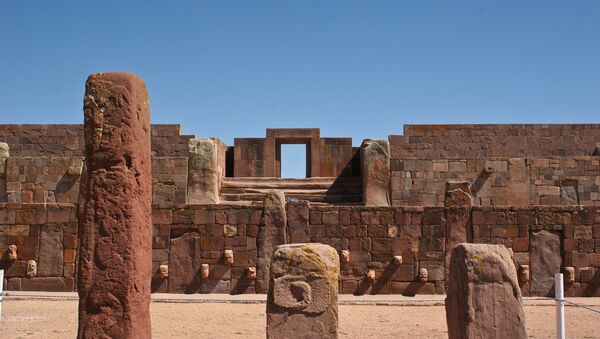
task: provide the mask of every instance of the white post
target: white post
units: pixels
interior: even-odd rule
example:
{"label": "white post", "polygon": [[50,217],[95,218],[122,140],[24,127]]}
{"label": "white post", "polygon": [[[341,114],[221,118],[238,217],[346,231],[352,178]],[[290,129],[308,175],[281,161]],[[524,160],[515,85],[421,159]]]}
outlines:
{"label": "white post", "polygon": [[564,296],[563,273],[555,273],[555,292],[556,310],[557,332],[557,339],[565,339],[565,327],[564,304]]}
{"label": "white post", "polygon": [[4,270],[0,270],[0,320],[1,322],[2,314],[2,308],[3,290],[4,274]]}

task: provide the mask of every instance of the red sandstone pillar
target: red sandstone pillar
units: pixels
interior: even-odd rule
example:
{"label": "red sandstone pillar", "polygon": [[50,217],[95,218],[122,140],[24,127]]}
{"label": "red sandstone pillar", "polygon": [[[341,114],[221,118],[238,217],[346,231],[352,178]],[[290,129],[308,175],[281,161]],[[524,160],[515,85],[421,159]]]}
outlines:
{"label": "red sandstone pillar", "polygon": [[88,76],[84,100],[85,174],[81,181],[79,204],[79,229],[80,243],[78,283],[79,303],[79,319],[78,338],[110,337],[115,338],[151,338],[150,315],[149,311],[152,255],[150,126],[148,96],[144,82],[136,76],[126,73],[98,73]]}

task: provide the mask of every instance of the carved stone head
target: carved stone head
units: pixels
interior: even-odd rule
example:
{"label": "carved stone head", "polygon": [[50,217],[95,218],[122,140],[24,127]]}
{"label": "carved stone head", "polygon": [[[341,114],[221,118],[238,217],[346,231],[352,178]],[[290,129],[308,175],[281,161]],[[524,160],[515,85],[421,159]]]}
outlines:
{"label": "carved stone head", "polygon": [[210,269],[209,264],[202,264],[201,267],[201,275],[202,279],[206,279],[208,278],[210,273]]}
{"label": "carved stone head", "polygon": [[372,282],[375,281],[376,275],[374,270],[369,270],[367,273],[367,279]]}
{"label": "carved stone head", "polygon": [[564,270],[564,281],[568,283],[572,283],[575,282],[575,271],[574,267],[565,267]]}
{"label": "carved stone head", "polygon": [[428,270],[425,268],[420,268],[417,276],[418,280],[422,282],[426,282],[428,279]]}
{"label": "carved stone head", "polygon": [[228,265],[232,265],[234,262],[234,255],[233,250],[229,249],[224,251],[224,255],[225,263]]}
{"label": "carved stone head", "polygon": [[519,268],[518,275],[519,281],[524,282],[526,282],[530,280],[530,272],[529,265],[520,265]]}
{"label": "carved stone head", "polygon": [[15,245],[10,245],[8,248],[8,257],[10,261],[15,261],[18,259],[17,250],[17,246]]}
{"label": "carved stone head", "polygon": [[37,274],[37,265],[36,261],[32,260],[29,260],[27,265],[27,269],[26,274],[28,278],[35,277]]}
{"label": "carved stone head", "polygon": [[341,253],[340,261],[344,263],[348,263],[350,258],[350,254],[349,250],[342,250]]}
{"label": "carved stone head", "polygon": [[246,275],[247,279],[252,280],[256,279],[256,267],[249,267],[247,268],[246,269]]}
{"label": "carved stone head", "polygon": [[168,265],[164,264],[159,266],[159,276],[163,279],[169,278],[168,277]]}

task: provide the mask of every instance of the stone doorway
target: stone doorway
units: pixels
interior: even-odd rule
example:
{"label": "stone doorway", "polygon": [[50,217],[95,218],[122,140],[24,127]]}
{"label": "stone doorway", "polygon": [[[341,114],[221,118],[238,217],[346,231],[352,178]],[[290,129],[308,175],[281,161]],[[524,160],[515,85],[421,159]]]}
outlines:
{"label": "stone doorway", "polygon": [[307,146],[306,142],[301,144],[277,144],[277,154],[279,162],[281,178],[306,178],[309,176],[310,166],[310,156],[307,151]]}

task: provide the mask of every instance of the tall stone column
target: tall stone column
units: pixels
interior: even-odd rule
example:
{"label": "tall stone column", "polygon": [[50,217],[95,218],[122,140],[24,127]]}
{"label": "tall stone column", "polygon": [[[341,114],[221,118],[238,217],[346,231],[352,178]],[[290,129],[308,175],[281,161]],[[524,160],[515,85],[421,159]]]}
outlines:
{"label": "tall stone column", "polygon": [[455,339],[503,338],[520,339],[527,338],[524,313],[520,289],[518,284],[516,271],[508,250],[503,245],[475,244],[468,244],[462,243],[455,247],[452,252],[448,289],[445,304],[448,332],[448,338]]}
{"label": "tall stone column", "polygon": [[360,149],[361,163],[361,170],[363,193],[363,202],[365,206],[390,206],[390,180],[391,175],[390,166],[390,150],[388,141],[381,139],[368,139],[363,141]]}
{"label": "tall stone column", "polygon": [[301,337],[306,338],[337,338],[338,316],[338,277],[340,270],[339,258],[336,250],[328,245],[312,243],[306,244],[295,244],[278,246],[272,258],[271,265],[271,280],[267,302],[267,337],[272,339]]}
{"label": "tall stone column", "polygon": [[273,190],[266,194],[264,201],[264,205],[257,240],[257,267],[255,287],[256,293],[267,293],[269,287],[270,267],[271,259],[276,247],[287,243],[286,229],[287,223],[286,204],[284,192]]}
{"label": "tall stone column", "polygon": [[188,204],[219,204],[220,183],[222,171],[218,163],[218,147],[214,140],[206,138],[195,138],[189,140],[188,144],[189,156],[188,185]]}
{"label": "tall stone column", "polygon": [[144,82],[136,76],[128,73],[98,73],[88,76],[84,101],[85,176],[81,181],[79,204],[79,232],[80,242],[78,282],[79,304],[79,319],[78,338],[151,338],[151,328],[149,311],[152,255],[150,124],[148,95]]}
{"label": "tall stone column", "polygon": [[446,183],[445,200],[445,251],[446,255],[445,260],[445,273],[446,281],[448,281],[449,270],[450,264],[450,260],[452,249],[460,243],[467,243],[472,242],[471,219],[472,195],[469,181],[449,181]]}

